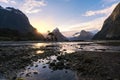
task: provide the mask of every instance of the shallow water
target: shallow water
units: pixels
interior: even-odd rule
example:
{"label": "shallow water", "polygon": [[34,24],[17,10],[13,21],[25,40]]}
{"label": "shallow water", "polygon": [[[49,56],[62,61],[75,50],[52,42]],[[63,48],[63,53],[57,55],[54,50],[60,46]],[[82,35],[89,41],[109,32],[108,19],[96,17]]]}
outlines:
{"label": "shallow water", "polygon": [[[55,68],[50,66],[50,63],[56,62],[60,62],[57,60],[57,56],[62,55],[69,54],[80,51],[85,51],[102,52],[120,52],[120,47],[119,40],[117,46],[113,44],[117,42],[115,42],[111,44],[107,44],[109,43],[105,41],[101,42],[97,41],[98,42],[61,42],[51,43],[33,42],[27,41],[23,41],[21,42],[0,42],[0,51],[1,53],[4,52],[12,54],[14,54],[14,51],[16,51],[15,55],[16,54],[20,53],[19,52],[23,54],[25,53],[29,53],[34,57],[35,55],[39,55],[39,57],[34,60],[30,60],[33,62],[29,64],[28,64],[23,68],[19,69],[15,71],[16,75],[18,78],[22,78],[26,80],[76,80],[76,76],[74,71],[73,70],[61,67],[59,67]],[[43,54],[47,54],[48,55],[43,55]],[[112,41],[108,42],[111,43],[111,42]],[[0,75],[2,75],[1,72]],[[24,57],[26,56],[21,56]],[[49,54],[50,52],[50,56]]]}

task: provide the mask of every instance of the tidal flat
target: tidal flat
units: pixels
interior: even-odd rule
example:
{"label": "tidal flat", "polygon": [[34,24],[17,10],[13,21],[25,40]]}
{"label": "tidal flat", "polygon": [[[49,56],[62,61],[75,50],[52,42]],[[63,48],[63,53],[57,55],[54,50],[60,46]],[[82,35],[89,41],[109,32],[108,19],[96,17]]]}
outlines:
{"label": "tidal flat", "polygon": [[11,42],[4,41],[2,42],[0,42],[0,80],[48,80],[120,80],[120,41],[104,41],[76,42],[56,42],[52,43],[48,42],[48,43],[32,41],[21,41],[17,42],[9,41]]}

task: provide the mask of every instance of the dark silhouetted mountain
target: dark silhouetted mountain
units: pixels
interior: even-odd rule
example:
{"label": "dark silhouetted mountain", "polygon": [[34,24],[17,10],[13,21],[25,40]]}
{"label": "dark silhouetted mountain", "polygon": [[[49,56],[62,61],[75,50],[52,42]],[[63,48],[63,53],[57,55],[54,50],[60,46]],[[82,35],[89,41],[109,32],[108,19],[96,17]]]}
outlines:
{"label": "dark silhouetted mountain", "polygon": [[0,6],[0,38],[6,38],[4,37],[8,38],[22,40],[42,40],[44,37],[39,33],[36,32],[38,31],[34,28],[33,27],[30,23],[27,17],[24,13],[17,9],[11,8],[13,7],[8,7],[4,8]]}
{"label": "dark silhouetted mountain", "polygon": [[94,34],[90,32],[83,30],[80,32],[78,32],[73,35],[74,37],[71,38],[71,40],[76,41],[87,40],[91,40],[93,38]]}
{"label": "dark silhouetted mountain", "polygon": [[47,35],[52,37],[49,37],[53,40],[51,41],[68,41],[68,39],[60,32],[58,28],[55,29],[50,33]]}
{"label": "dark silhouetted mountain", "polygon": [[90,32],[94,34],[94,35],[100,31],[96,29],[97,30],[91,30]]}
{"label": "dark silhouetted mountain", "polygon": [[120,40],[120,2],[116,7],[112,13],[104,22],[102,29],[95,35],[93,39],[100,40],[98,39],[103,40],[108,40],[106,39],[111,40]]}

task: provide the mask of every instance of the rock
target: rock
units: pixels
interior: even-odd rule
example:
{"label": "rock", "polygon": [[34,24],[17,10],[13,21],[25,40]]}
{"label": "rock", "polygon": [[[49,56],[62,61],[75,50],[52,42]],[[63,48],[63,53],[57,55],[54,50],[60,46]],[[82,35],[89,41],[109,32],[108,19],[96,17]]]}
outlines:
{"label": "rock", "polygon": [[65,73],[68,73],[68,71],[65,71]]}
{"label": "rock", "polygon": [[55,66],[55,63],[50,63],[49,65],[51,66]]}
{"label": "rock", "polygon": [[33,72],[34,74],[38,74],[38,72]]}
{"label": "rock", "polygon": [[65,66],[63,62],[57,62],[55,67],[58,69],[60,69],[60,70],[65,68]]}
{"label": "rock", "polygon": [[26,74],[26,77],[30,77],[31,72],[30,72]]}
{"label": "rock", "polygon": [[62,62],[57,62],[56,65],[59,66],[64,66],[64,63]]}
{"label": "rock", "polygon": [[65,49],[63,49],[63,51],[68,51]]}
{"label": "rock", "polygon": [[61,56],[57,56],[57,60],[62,60],[64,58]]}
{"label": "rock", "polygon": [[38,67],[38,65],[35,65],[35,67]]}
{"label": "rock", "polygon": [[46,66],[43,66],[43,68],[46,68]]}

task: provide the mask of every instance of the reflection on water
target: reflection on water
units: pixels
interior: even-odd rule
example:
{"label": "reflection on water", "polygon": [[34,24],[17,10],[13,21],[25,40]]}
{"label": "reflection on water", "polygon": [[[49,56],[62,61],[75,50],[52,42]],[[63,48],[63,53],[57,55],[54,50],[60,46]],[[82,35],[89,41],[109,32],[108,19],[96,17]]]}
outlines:
{"label": "reflection on water", "polygon": [[[64,69],[62,70],[52,71],[54,70],[50,69],[48,64],[49,60],[43,59],[45,60],[40,59],[36,62],[34,62],[32,66],[27,66],[24,71],[19,73],[18,76],[19,77],[21,77],[25,79],[26,80],[40,80],[38,79],[45,80],[75,80],[74,77],[74,73],[72,71]],[[50,58],[54,59],[55,55],[53,58],[53,56]]]}
{"label": "reflection on water", "polygon": [[40,50],[36,51],[36,54],[41,54],[45,52],[43,51]]}
{"label": "reflection on water", "polygon": [[[120,44],[119,46],[100,44],[104,42],[97,43],[99,42],[67,42],[49,43],[29,42],[2,42],[4,43],[0,43],[0,55],[3,56],[7,57],[6,61],[5,59],[4,61],[4,57],[1,57],[1,59],[0,64],[4,66],[4,68],[2,67],[0,67],[0,70],[6,70],[6,73],[5,73],[2,71],[0,71],[0,74],[5,74],[9,72],[12,72],[13,69],[15,71],[16,75],[18,78],[22,78],[26,80],[76,80],[76,73],[75,71],[70,69],[68,64],[67,59],[65,60],[64,61],[62,57],[59,56],[81,51],[106,52],[120,52]],[[14,57],[12,57],[12,60],[10,55],[13,55],[14,53]],[[19,65],[19,67],[14,67],[17,65]],[[7,75],[4,77],[8,76],[10,75]],[[13,63],[14,65],[10,64]],[[22,65],[23,63],[24,65],[24,66]],[[9,70],[7,68],[9,67]],[[2,54],[3,53],[5,54]],[[11,65],[8,65],[9,64]]]}

